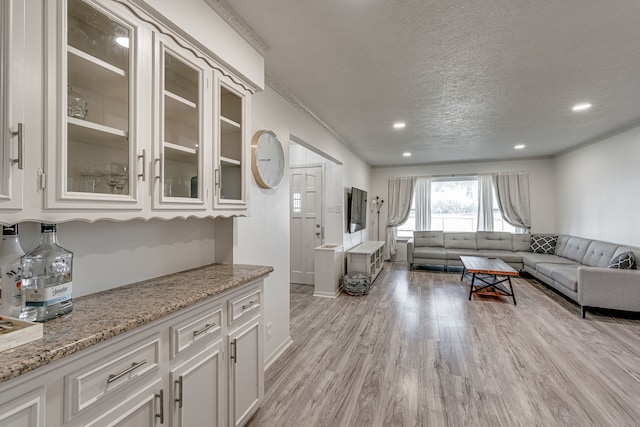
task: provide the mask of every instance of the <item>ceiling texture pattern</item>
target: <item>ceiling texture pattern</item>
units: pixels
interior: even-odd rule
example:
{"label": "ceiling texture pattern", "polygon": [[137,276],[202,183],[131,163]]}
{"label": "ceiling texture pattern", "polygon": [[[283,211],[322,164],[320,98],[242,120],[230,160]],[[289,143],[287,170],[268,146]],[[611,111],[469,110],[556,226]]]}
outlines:
{"label": "ceiling texture pattern", "polygon": [[[339,139],[372,166],[549,157],[640,123],[640,3],[636,0],[486,0],[481,2],[416,0],[227,0],[226,4],[268,47],[264,52],[267,72],[273,85],[283,87],[337,134]],[[578,102],[591,102],[593,109],[579,113],[572,112],[571,107]],[[406,129],[394,130],[392,126],[395,121],[406,121]],[[513,150],[516,144],[527,145],[523,150]],[[401,155],[406,151],[413,153],[409,159]]]}

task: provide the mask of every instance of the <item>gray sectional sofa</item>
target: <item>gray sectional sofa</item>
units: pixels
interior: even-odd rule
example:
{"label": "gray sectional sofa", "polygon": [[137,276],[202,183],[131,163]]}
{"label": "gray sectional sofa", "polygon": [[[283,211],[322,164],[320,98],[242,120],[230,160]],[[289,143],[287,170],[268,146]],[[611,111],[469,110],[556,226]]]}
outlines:
{"label": "gray sectional sofa", "polygon": [[640,270],[608,268],[612,259],[625,252],[633,252],[636,260],[640,260],[640,248],[627,246],[566,235],[558,235],[554,254],[535,253],[530,251],[531,235],[499,232],[470,232],[414,231],[414,237],[407,242],[407,257],[411,269],[414,264],[440,265],[446,268],[452,266],[461,267],[460,255],[498,257],[514,268],[529,273],[542,282],[578,303],[581,307],[581,314],[584,318],[587,308],[593,307],[640,312]]}

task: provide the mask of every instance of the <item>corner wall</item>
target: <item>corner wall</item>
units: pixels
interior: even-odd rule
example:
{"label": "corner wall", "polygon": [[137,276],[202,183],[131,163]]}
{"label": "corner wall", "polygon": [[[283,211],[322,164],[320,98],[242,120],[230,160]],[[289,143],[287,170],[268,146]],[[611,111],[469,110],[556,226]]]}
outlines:
{"label": "corner wall", "polygon": [[[274,272],[265,280],[264,305],[265,325],[271,324],[272,336],[265,344],[265,360],[268,365],[290,344],[289,308],[290,244],[289,215],[289,197],[290,185],[288,173],[286,171],[283,181],[278,188],[271,190],[260,189],[252,177],[248,183],[250,216],[246,218],[237,218],[235,222],[234,262],[274,266]],[[287,167],[290,165],[290,136],[295,136],[342,163],[344,186],[349,188],[353,185],[367,190],[369,183],[369,167],[345,147],[333,138],[323,129],[269,87],[252,97],[252,134],[259,130],[268,129],[273,131],[278,137],[283,146]],[[349,248],[349,242],[345,242],[345,249]]]}
{"label": "corner wall", "polygon": [[557,157],[554,163],[555,173],[557,232],[640,247],[640,128],[636,128],[596,143]]}

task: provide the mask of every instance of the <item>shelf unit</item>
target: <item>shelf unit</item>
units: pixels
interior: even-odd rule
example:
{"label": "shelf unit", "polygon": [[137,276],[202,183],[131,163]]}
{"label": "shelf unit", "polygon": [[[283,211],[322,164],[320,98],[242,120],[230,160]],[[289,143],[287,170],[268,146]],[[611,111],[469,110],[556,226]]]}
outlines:
{"label": "shelf unit", "polygon": [[367,241],[347,251],[347,273],[358,272],[367,275],[370,279],[372,284],[378,276],[384,266],[384,259],[383,257],[385,241]]}

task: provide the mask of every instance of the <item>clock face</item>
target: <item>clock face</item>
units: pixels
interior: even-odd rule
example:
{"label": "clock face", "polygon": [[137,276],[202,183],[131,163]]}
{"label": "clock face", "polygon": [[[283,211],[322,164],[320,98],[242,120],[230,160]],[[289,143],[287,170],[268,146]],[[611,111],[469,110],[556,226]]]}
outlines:
{"label": "clock face", "polygon": [[283,178],[284,170],[284,154],[282,146],[274,133],[270,131],[259,131],[254,136],[252,144],[252,171],[257,182],[262,188],[274,188],[278,186]]}

